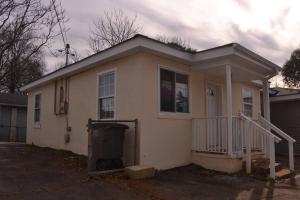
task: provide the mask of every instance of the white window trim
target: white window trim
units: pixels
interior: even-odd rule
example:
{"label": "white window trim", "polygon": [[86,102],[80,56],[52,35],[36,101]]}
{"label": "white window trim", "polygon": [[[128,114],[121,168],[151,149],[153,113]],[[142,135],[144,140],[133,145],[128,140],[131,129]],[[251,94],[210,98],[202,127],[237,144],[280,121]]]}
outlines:
{"label": "white window trim", "polygon": [[105,98],[114,97],[114,116],[113,118],[101,119],[102,120],[114,120],[118,117],[116,117],[117,113],[116,110],[117,104],[116,106],[117,90],[117,68],[112,68],[114,69],[111,69],[99,72],[98,74],[97,72],[96,91],[96,109],[97,107],[96,115],[96,119],[99,120],[100,120],[99,115],[100,117],[99,108],[99,84],[100,76],[104,74],[111,73],[109,72],[114,72],[114,93],[113,97],[112,95],[104,97],[101,98]]}
{"label": "white window trim", "polygon": [[[158,76],[157,80],[158,96],[158,117],[161,118],[181,119],[191,119],[192,117],[192,92],[191,77],[191,73],[186,71],[181,70],[176,68],[158,64]],[[189,107],[189,111],[188,113],[176,112],[177,111],[173,112],[161,111],[161,96],[160,79],[161,75],[160,73],[160,69],[163,69],[188,76],[188,87]]]}
{"label": "white window trim", "polygon": [[[241,93],[242,101],[242,112],[245,113],[244,105],[249,105],[253,106],[251,108],[252,115],[251,118],[253,118],[254,114],[253,110],[254,106],[254,101],[253,92],[251,88],[247,87],[242,87]],[[244,101],[243,94],[243,90],[249,91],[251,92],[252,102],[253,103],[245,102]]]}
{"label": "white window trim", "polygon": [[[42,107],[41,109],[42,105],[41,107],[42,103],[42,92],[39,91],[39,92],[34,93],[33,95],[34,99],[33,106],[33,128],[39,128],[37,129],[41,128],[41,123],[42,119],[41,115],[42,117],[41,113]],[[35,119],[35,113],[36,109],[35,106],[36,96],[39,95],[40,95],[40,116],[39,121],[36,122]]]}

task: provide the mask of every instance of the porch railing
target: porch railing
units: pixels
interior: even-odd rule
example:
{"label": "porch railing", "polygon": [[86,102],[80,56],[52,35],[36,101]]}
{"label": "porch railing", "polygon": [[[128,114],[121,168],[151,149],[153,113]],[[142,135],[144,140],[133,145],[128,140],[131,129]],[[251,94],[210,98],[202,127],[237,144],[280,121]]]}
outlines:
{"label": "porch railing", "polygon": [[[241,113],[240,112],[240,116],[242,120],[243,126],[243,133],[245,136],[245,151],[246,171],[247,173],[251,173],[251,159],[253,147],[253,145],[256,149],[258,146],[261,147],[259,150],[266,150],[268,147],[269,153],[270,165],[270,176],[271,178],[275,178],[275,142],[279,142],[282,140],[281,139],[273,134],[268,130],[266,129],[257,122],[248,117]],[[256,138],[259,138],[258,143]]]}
{"label": "porch railing", "polygon": [[[228,153],[228,145],[227,122],[227,116],[217,116],[216,117],[200,118],[194,118],[192,122],[192,150],[199,152],[209,152],[220,153],[224,154]],[[238,116],[233,116],[232,125],[233,123],[232,130],[232,152],[236,155],[243,156],[243,148],[245,148],[245,142],[244,123],[242,123],[242,119]],[[252,148],[262,149],[261,140],[262,140],[256,130],[251,126],[253,134],[251,140]]]}
{"label": "porch railing", "polygon": [[194,151],[203,152],[226,153],[228,152],[227,143],[227,118],[222,116],[216,116],[218,117],[201,118],[197,118],[193,119],[192,124],[192,132],[193,136],[192,145],[192,150]]}
{"label": "porch railing", "polygon": [[[289,144],[289,155],[290,169],[294,171],[293,148],[293,144],[295,140],[268,121],[260,116],[258,120],[255,121],[241,113],[239,115],[232,118],[232,151],[234,155],[245,158],[246,162],[246,169],[249,174],[251,171],[251,154],[253,150],[263,152],[270,161],[270,177],[275,178],[275,142],[280,142],[282,138],[287,140]],[[227,117],[223,116],[216,116],[218,117],[200,118],[196,118],[192,120],[192,150],[198,152],[206,152],[226,154],[228,153],[228,142]],[[279,137],[272,133],[271,130],[280,136]]]}
{"label": "porch railing", "polygon": [[297,141],[291,137],[280,129],[270,122],[263,117],[261,116],[259,116],[259,121],[265,129],[274,131],[277,135],[284,139],[288,142],[289,158],[289,166],[290,170],[294,170],[294,159],[293,144]]}

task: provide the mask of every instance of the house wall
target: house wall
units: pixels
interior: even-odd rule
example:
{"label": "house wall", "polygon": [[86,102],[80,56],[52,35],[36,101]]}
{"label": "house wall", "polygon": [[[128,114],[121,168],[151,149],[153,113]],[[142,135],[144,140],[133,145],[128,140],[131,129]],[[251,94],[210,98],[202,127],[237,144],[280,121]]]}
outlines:
{"label": "house wall", "polygon": [[[63,149],[72,151],[79,154],[87,155],[87,142],[88,144],[87,130],[86,126],[89,118],[96,119],[97,111],[97,78],[99,73],[116,68],[116,76],[117,80],[116,91],[116,118],[121,119],[133,119],[138,117],[137,111],[139,107],[138,97],[139,95],[139,74],[141,65],[139,64],[140,60],[138,54],[135,55],[107,63],[76,75],[69,77],[69,110],[68,115],[54,115],[54,94],[55,84],[52,82],[44,86],[35,89],[29,92],[28,99],[28,119],[27,123],[28,131],[27,143],[33,143],[40,146],[46,146],[58,149]],[[41,127],[37,128],[34,124],[33,116],[34,106],[34,95],[41,92]],[[64,137],[67,132],[66,129],[67,127],[66,120],[72,129],[70,133],[71,139],[70,143],[65,144]]]}
{"label": "house wall", "polygon": [[[89,70],[73,76],[69,78],[69,103],[68,124],[72,127],[70,143],[64,144],[64,136],[66,133],[66,115],[54,115],[54,82],[33,90],[29,92],[28,105],[28,120],[27,124],[28,130],[27,143],[33,143],[40,146],[48,146],[53,148],[70,150],[79,154],[87,154],[87,128],[86,126],[88,118],[96,119],[97,109],[97,102],[96,98],[97,92],[97,74],[110,69],[116,69],[116,119],[139,119],[139,160],[141,164],[146,165],[153,166],[159,169],[165,169],[185,165],[191,163],[191,119],[194,117],[206,117],[206,94],[205,85],[207,81],[216,81],[221,84],[223,92],[223,101],[224,115],[226,115],[226,87],[224,79],[208,76],[199,71],[192,71],[190,67],[186,64],[173,60],[146,53],[138,53],[133,55],[95,67]],[[191,114],[179,114],[161,113],[159,110],[159,66],[163,66],[171,69],[190,74],[190,84]],[[33,122],[34,95],[39,92],[42,94],[41,101],[41,128],[35,128]],[[233,110],[235,114],[242,108],[241,89],[245,84],[233,82]],[[254,114],[259,110],[259,88],[251,87],[254,92]]]}

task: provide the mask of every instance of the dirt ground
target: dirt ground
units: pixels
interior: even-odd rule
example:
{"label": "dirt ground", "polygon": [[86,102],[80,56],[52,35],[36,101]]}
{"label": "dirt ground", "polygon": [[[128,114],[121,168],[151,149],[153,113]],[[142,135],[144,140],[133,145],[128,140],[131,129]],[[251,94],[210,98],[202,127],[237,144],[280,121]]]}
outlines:
{"label": "dirt ground", "polygon": [[148,199],[162,199],[166,200],[175,199],[182,199],[186,200],[195,199],[287,199],[300,199],[300,177],[290,180],[285,180],[278,183],[272,183],[258,180],[247,176],[241,175],[230,176],[224,174],[220,174],[205,170],[193,165],[178,168],[157,173],[156,177],[144,180],[128,180],[123,173],[93,177],[89,177],[86,173],[85,158],[81,157],[62,151],[58,151],[45,148],[40,148],[18,144],[0,144],[0,199],[26,199],[36,199],[40,200],[57,199],[82,199],[86,200],[101,199],[106,200]]}

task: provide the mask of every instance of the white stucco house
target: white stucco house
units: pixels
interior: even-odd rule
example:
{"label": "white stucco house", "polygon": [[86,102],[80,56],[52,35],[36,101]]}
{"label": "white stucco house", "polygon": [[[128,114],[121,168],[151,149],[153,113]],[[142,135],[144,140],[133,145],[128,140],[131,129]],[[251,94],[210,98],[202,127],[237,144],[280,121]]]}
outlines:
{"label": "white stucco house", "polygon": [[[68,66],[55,71],[25,86],[21,90],[28,94],[28,104],[27,143],[67,150],[86,155],[88,151],[88,138],[86,132],[86,126],[88,118],[97,119],[138,119],[139,123],[138,132],[138,162],[143,165],[153,166],[158,169],[166,169],[193,163],[215,170],[230,172],[235,172],[241,170],[243,161],[247,162],[247,171],[251,172],[251,150],[260,151],[265,157],[270,159],[270,169],[271,177],[275,177],[274,143],[287,138],[290,145],[290,168],[293,169],[293,155],[292,151],[293,139],[269,123],[270,116],[268,91],[269,87],[268,80],[279,73],[280,67],[248,49],[236,43],[229,44],[193,53],[182,51],[155,40],[142,35],[137,36]],[[264,118],[260,114],[260,90],[263,90]],[[70,135],[70,143],[64,143],[64,136],[67,131]],[[281,138],[270,132],[272,128]]]}

